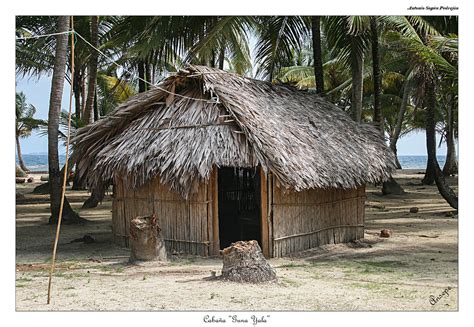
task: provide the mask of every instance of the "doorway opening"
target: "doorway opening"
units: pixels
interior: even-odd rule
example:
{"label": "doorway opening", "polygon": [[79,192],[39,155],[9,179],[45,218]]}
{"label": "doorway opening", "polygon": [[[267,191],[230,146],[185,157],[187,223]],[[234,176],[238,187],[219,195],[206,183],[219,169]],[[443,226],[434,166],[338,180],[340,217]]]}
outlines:
{"label": "doorway opening", "polygon": [[233,242],[239,241],[256,240],[261,247],[261,197],[260,172],[258,168],[241,168],[225,167],[218,169],[218,203],[219,229],[220,249],[227,247]]}

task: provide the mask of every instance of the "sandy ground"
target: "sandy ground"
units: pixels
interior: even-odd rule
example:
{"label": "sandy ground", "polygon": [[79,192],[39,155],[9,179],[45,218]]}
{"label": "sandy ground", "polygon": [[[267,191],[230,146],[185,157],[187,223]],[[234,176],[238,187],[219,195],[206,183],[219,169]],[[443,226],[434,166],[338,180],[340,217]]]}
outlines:
{"label": "sandy ground", "polygon": [[[49,210],[46,196],[28,194],[38,182],[17,186],[17,192],[25,193],[26,199],[18,202],[16,208],[16,307],[18,311],[43,310],[200,310],[208,311],[227,310],[256,310],[365,311],[380,310],[384,311],[401,310],[452,311],[458,309],[458,217],[439,195],[435,186],[426,186],[419,184],[423,175],[413,171],[402,171],[395,176],[408,193],[403,196],[381,196],[380,188],[368,187],[366,207],[366,232],[362,245],[346,244],[332,245],[300,253],[289,258],[268,260],[277,272],[278,282],[259,285],[249,285],[206,279],[212,270],[219,273],[223,262],[218,258],[172,255],[168,263],[127,264],[129,251],[111,243],[111,204],[109,196],[97,209],[79,210],[82,203],[88,196],[87,192],[68,192],[68,197],[72,204],[89,223],[78,226],[63,225],[59,246],[57,270],[54,274],[51,305],[46,305],[49,264],[55,227],[47,225]],[[70,243],[86,234],[93,236],[97,240],[94,244]],[[384,239],[378,236],[382,228],[392,229],[392,238]],[[408,213],[413,206],[420,208],[418,214]],[[457,189],[457,180],[450,177],[449,182]],[[435,304],[430,304],[430,296],[440,298]]]}

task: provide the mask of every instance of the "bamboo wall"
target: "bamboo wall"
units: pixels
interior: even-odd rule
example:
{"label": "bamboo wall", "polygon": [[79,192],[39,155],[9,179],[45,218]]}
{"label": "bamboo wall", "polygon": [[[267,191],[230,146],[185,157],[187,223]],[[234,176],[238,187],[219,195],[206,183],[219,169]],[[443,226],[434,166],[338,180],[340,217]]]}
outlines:
{"label": "bamboo wall", "polygon": [[158,219],[166,245],[167,251],[171,252],[184,253],[206,256],[210,254],[210,235],[212,235],[212,218],[210,214],[212,210],[210,203],[210,189],[207,184],[201,184],[197,193],[186,201],[177,193],[170,190],[159,182],[158,178],[136,190],[129,188],[123,180],[119,180],[114,186],[114,196],[112,210],[112,228],[115,242],[122,246],[129,247],[130,220],[137,216],[147,216],[155,212]]}
{"label": "bamboo wall", "polygon": [[292,253],[327,244],[335,244],[363,238],[364,234],[364,219],[365,187],[347,190],[337,189],[314,189],[301,192],[285,192],[275,185],[269,193],[272,197],[271,201],[271,215],[273,235],[271,248],[273,257],[281,257]]}
{"label": "bamboo wall", "polygon": [[[286,256],[292,253],[327,244],[340,243],[362,238],[364,234],[365,196],[365,187],[350,190],[332,189],[316,189],[299,192],[284,191],[276,185],[275,178],[266,178],[262,176],[262,240],[263,244],[262,249],[267,256],[276,257]],[[159,182],[158,178],[136,190],[129,188],[123,180],[118,180],[114,187],[114,198],[112,208],[112,228],[115,242],[129,248],[129,228],[131,219],[139,215],[144,216],[155,212],[165,240],[167,251],[172,252],[194,254],[204,256],[219,254],[219,232],[217,205],[217,170],[214,171],[210,182],[201,184],[198,191],[187,202],[178,194]]]}

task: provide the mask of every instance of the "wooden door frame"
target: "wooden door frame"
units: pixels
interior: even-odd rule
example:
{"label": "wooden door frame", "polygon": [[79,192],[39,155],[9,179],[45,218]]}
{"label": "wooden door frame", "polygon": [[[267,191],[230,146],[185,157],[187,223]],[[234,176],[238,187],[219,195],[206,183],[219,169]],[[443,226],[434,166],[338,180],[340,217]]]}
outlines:
{"label": "wooden door frame", "polygon": [[268,259],[271,255],[270,251],[269,232],[269,224],[268,220],[269,216],[268,217],[269,210],[268,205],[269,207],[268,194],[268,180],[267,175],[264,171],[262,167],[259,167],[260,173],[260,180],[261,188],[260,186],[261,200],[261,211],[260,215],[261,219],[261,237],[262,249],[263,255]]}
{"label": "wooden door frame", "polygon": [[[261,202],[260,209],[261,233],[262,252],[266,258],[271,256],[270,248],[269,229],[269,210],[268,206],[270,205],[268,194],[268,184],[269,180],[266,174],[260,165],[259,169],[260,177],[260,197]],[[210,198],[207,200],[211,203],[212,229],[212,235],[209,235],[210,239],[210,255],[215,256],[220,254],[219,220],[218,201],[218,168],[214,167],[211,174],[210,183]]]}
{"label": "wooden door frame", "polygon": [[216,256],[220,254],[220,248],[219,227],[219,223],[218,200],[218,168],[214,166],[211,173],[210,186],[210,199],[208,200],[211,204],[212,220],[212,235],[209,235],[211,239],[210,240],[210,253],[212,256]]}

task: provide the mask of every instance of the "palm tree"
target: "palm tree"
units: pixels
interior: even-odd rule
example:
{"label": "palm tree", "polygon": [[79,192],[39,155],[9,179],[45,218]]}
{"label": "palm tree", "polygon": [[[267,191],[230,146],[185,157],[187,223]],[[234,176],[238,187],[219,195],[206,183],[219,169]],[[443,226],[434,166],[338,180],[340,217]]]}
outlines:
{"label": "palm tree", "polygon": [[21,150],[20,143],[20,138],[24,138],[30,136],[33,130],[37,129],[41,126],[48,124],[43,120],[33,118],[36,112],[36,108],[31,104],[27,104],[25,94],[22,92],[16,94],[16,140],[18,161],[21,169],[26,172],[29,171],[24,163]]}
{"label": "palm tree", "polygon": [[256,17],[253,32],[257,40],[255,48],[255,58],[258,65],[256,73],[263,78],[272,81],[282,68],[290,66],[295,51],[299,52],[311,33],[311,21],[309,17],[293,16],[266,16],[262,17]]}
{"label": "palm tree", "polygon": [[401,135],[409,131],[406,124],[406,119],[405,115],[407,110],[409,106],[409,100],[411,91],[413,87],[412,81],[408,75],[405,79],[402,90],[402,97],[399,106],[396,123],[395,122],[394,127],[389,135],[390,137],[389,147],[394,153],[396,157],[396,163],[397,169],[402,169],[401,165],[398,160],[397,153],[397,143]]}
{"label": "palm tree", "polygon": [[[50,223],[57,223],[59,215],[61,200],[61,191],[62,187],[61,182],[62,178],[60,173],[59,164],[58,148],[59,120],[61,109],[62,96],[64,85],[64,78],[66,70],[68,37],[67,34],[61,34],[56,36],[56,43],[55,56],[53,70],[48,119],[48,155],[49,175],[50,191],[51,213]],[[72,210],[66,198],[64,198],[63,217],[63,221],[72,223],[81,221],[80,217]],[[57,32],[62,33],[68,31],[69,27],[69,16],[59,16],[57,19]]]}
{"label": "palm tree", "polygon": [[[378,21],[376,17],[372,16],[369,18],[370,24],[370,32],[372,56],[372,68],[373,90],[373,121],[382,136],[385,136],[384,121],[382,113],[382,104],[381,100],[382,94],[382,78],[380,56],[379,34],[380,34]],[[404,190],[392,176],[389,180],[384,182],[382,188],[382,194],[403,194]]]}
{"label": "palm tree", "polygon": [[449,103],[447,104],[446,113],[446,119],[447,117],[445,136],[447,147],[446,161],[443,170],[443,175],[447,176],[457,174],[458,172],[458,167],[456,157],[455,136],[457,128],[456,124],[457,102],[457,95],[453,93],[449,94],[448,92],[448,99]]}
{"label": "palm tree", "polygon": [[[84,120],[87,125],[93,121],[94,102],[96,91],[97,74],[98,62],[98,54],[95,49],[91,49],[88,68],[89,78],[87,96],[84,111]],[[90,42],[94,47],[98,48],[98,37],[99,21],[98,16],[92,16],[90,22]]]}
{"label": "palm tree", "polygon": [[324,95],[324,79],[323,64],[321,38],[321,16],[312,16],[311,19],[312,36],[314,65],[314,73],[316,84],[316,90],[319,95]]}
{"label": "palm tree", "polygon": [[[457,36],[443,37],[427,20],[425,23],[429,28],[429,32],[426,30],[421,32],[419,36],[411,37],[400,37],[399,42],[400,47],[406,51],[411,57],[411,63],[414,67],[417,85],[418,101],[425,108],[426,140],[428,156],[428,161],[426,173],[423,182],[427,183],[434,179],[440,193],[451,206],[457,209],[458,204],[458,200],[457,196],[448,185],[445,180],[438,163],[436,156],[436,104],[437,102],[436,91],[442,84],[448,82],[456,85],[455,90],[457,90],[458,71],[457,68]],[[439,43],[444,44],[452,43],[448,49],[444,46],[440,48],[449,52],[444,54],[439,47]],[[432,22],[442,26],[438,20],[435,16]]]}
{"label": "palm tree", "polygon": [[[15,53],[16,63],[16,75],[23,76],[29,75],[38,77],[44,73],[51,73],[54,63],[54,51],[55,39],[51,37],[49,38],[40,38],[16,41],[16,49]],[[53,16],[16,16],[16,36],[21,37],[28,37],[32,35],[38,35],[52,33],[56,32],[57,28],[56,26],[57,22]]]}
{"label": "palm tree", "polygon": [[453,208],[458,209],[458,198],[454,191],[450,188],[445,180],[438,163],[436,156],[436,125],[435,118],[436,96],[435,92],[436,88],[435,84],[435,80],[428,80],[426,83],[426,97],[427,101],[426,112],[426,136],[428,159],[434,169],[434,178],[439,191],[443,197]]}
{"label": "palm tree", "polygon": [[382,82],[380,62],[379,45],[379,29],[378,25],[377,18],[371,15],[370,20],[371,39],[372,51],[372,57],[373,79],[373,96],[374,100],[373,107],[373,120],[376,126],[382,135],[384,135],[384,127],[381,104],[382,86]]}
{"label": "palm tree", "polygon": [[324,33],[326,36],[329,46],[333,51],[338,53],[338,57],[351,67],[352,80],[351,111],[352,118],[357,122],[361,121],[363,101],[364,57],[369,47],[370,39],[369,16],[331,16],[324,18],[323,23]]}

